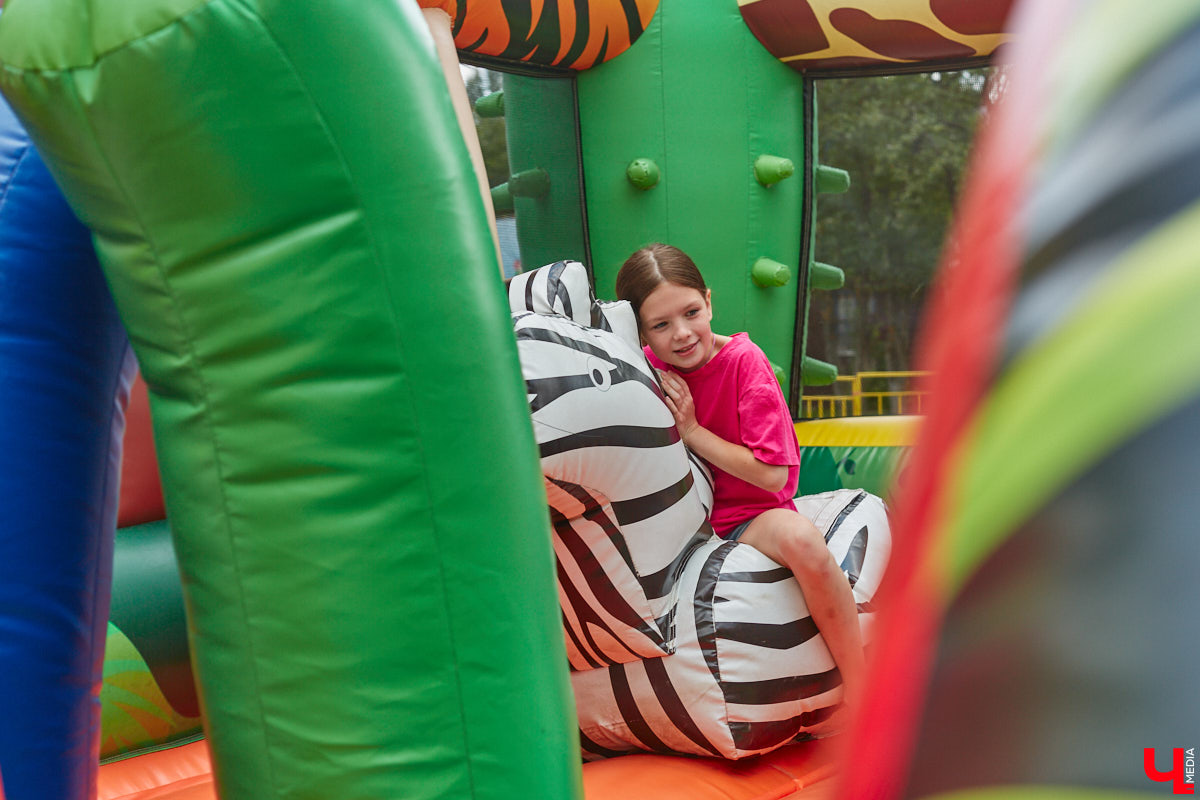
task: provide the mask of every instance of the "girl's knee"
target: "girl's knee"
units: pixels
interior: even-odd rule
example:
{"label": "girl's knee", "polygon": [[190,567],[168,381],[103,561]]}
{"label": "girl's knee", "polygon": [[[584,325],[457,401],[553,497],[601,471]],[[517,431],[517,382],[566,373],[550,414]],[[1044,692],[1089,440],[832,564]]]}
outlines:
{"label": "girl's knee", "polygon": [[793,515],[799,519],[794,524],[797,528],[800,534],[804,537],[824,544],[824,534],[815,525],[810,519],[803,515],[797,513]]}
{"label": "girl's knee", "polygon": [[831,557],[822,532],[806,517],[799,514],[793,514],[794,519],[790,523],[785,547],[793,553],[794,557],[808,563],[825,560]]}
{"label": "girl's knee", "polygon": [[807,517],[786,509],[772,509],[761,514],[747,531],[742,540],[758,547],[773,557],[777,553],[789,562],[800,560],[807,562],[830,557],[822,534]]}

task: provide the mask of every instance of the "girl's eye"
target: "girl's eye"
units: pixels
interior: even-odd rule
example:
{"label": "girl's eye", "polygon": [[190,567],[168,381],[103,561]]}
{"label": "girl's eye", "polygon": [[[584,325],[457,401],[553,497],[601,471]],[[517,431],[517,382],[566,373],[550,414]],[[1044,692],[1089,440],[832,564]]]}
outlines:
{"label": "girl's eye", "polygon": [[660,322],[652,326],[651,330],[659,330],[665,328],[666,322]]}
{"label": "girl's eye", "polygon": [[699,313],[699,309],[691,309],[686,312],[686,316],[693,317]]}

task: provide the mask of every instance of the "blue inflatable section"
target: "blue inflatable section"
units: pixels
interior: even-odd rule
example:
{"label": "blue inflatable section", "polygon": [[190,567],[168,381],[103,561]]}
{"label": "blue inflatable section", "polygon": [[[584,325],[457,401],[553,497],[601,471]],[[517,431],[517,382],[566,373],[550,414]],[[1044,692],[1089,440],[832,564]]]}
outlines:
{"label": "blue inflatable section", "polygon": [[128,342],[98,265],[88,231],[72,213],[8,105],[0,103],[0,454],[0,708],[0,768],[7,800],[83,800],[94,791],[100,724],[99,692],[109,603],[124,410],[135,367]]}

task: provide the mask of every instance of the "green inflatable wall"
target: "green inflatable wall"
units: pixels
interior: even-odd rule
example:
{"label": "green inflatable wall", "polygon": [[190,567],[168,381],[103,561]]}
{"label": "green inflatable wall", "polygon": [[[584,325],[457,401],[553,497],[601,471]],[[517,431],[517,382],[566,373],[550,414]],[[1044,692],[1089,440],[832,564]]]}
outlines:
{"label": "green inflatable wall", "polygon": [[[597,295],[613,298],[616,271],[633,249],[660,240],[680,247],[695,259],[713,292],[714,329],[725,334],[747,329],[772,362],[785,370],[785,395],[790,387],[797,311],[804,295],[800,232],[806,186],[803,79],[768,53],[744,25],[736,4],[687,3],[663,0],[647,30],[627,53],[577,76],[589,230]],[[754,166],[761,155],[791,160],[795,174],[767,187],[756,178]],[[791,278],[782,286],[759,286],[751,278],[752,267],[760,257],[787,265]],[[630,163],[646,158],[659,168],[659,182],[651,188],[638,188],[626,175]]]}
{"label": "green inflatable wall", "polygon": [[415,4],[257,0],[15,0],[6,5],[0,27],[0,83],[78,215],[93,229],[102,263],[148,383],[165,492],[182,573],[201,700],[222,798],[565,798],[580,794],[578,753],[554,588],[547,515],[509,321],[482,206],[430,41]]}

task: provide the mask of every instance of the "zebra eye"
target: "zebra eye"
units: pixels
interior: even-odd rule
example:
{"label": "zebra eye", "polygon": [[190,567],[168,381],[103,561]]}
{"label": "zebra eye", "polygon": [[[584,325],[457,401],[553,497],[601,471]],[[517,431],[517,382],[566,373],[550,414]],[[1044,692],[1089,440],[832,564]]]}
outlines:
{"label": "zebra eye", "polygon": [[587,364],[588,375],[595,387],[602,391],[606,391],[611,387],[612,381],[611,371],[614,369],[614,365],[594,357],[589,357]]}

